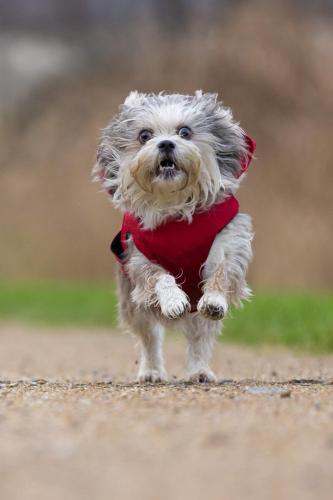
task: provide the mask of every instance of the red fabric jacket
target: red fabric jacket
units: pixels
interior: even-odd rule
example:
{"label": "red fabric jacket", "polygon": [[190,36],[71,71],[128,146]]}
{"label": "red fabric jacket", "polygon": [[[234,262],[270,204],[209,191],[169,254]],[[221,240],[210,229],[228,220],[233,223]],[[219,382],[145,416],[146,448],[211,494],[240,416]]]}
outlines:
{"label": "red fabric jacket", "polygon": [[[114,239],[110,248],[122,264],[126,258],[126,236],[130,233],[137,248],[147,259],[158,264],[175,277],[178,284],[189,297],[192,312],[196,310],[197,303],[202,294],[200,283],[202,279],[200,271],[208,256],[211,247],[216,236],[233,218],[238,213],[239,204],[235,197],[231,196],[222,202],[213,206],[208,211],[194,213],[191,224],[184,220],[171,219],[153,230],[142,229],[140,222],[133,214],[126,212],[123,219],[121,230]],[[252,139],[246,137],[249,154],[248,160],[243,162],[241,174],[247,170],[256,146]]]}

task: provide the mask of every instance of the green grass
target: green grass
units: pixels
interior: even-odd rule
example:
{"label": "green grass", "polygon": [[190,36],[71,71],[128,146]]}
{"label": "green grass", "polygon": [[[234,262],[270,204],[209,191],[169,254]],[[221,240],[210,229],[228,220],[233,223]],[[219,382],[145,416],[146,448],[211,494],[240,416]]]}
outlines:
{"label": "green grass", "polygon": [[260,344],[275,345],[280,344],[290,347],[294,347],[314,352],[333,352],[333,296],[322,294],[289,293],[277,292],[261,292],[256,293],[252,300],[244,305],[244,309],[232,312],[225,322],[224,339],[230,341],[255,345]]}
{"label": "green grass", "polygon": [[[233,310],[225,323],[224,336],[225,341],[250,344],[284,345],[314,352],[333,352],[333,295],[272,292],[256,292],[252,301],[246,304],[242,310]],[[24,284],[12,283],[0,283],[0,320],[39,323],[55,326],[60,325],[91,326],[116,326],[116,292],[111,284],[63,283],[28,283]]]}
{"label": "green grass", "polygon": [[110,284],[64,283],[0,283],[0,320],[13,320],[25,322],[40,323],[51,325],[60,325],[115,326],[117,313],[116,294],[114,287]]}

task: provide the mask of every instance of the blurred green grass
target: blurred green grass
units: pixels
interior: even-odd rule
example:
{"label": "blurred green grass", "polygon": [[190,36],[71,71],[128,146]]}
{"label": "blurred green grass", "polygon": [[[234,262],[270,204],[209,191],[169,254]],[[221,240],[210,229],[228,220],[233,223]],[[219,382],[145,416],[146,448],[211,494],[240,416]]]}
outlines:
{"label": "blurred green grass", "polygon": [[[313,294],[270,291],[257,291],[253,299],[240,310],[233,310],[225,322],[223,339],[225,341],[257,345],[261,344],[274,345],[283,345],[313,352],[333,352],[333,296],[328,294]],[[117,312],[115,287],[111,284],[71,283],[0,283],[0,320],[39,323],[55,326],[61,325],[115,327]]]}
{"label": "blurred green grass", "polygon": [[313,352],[333,352],[333,295],[294,292],[258,291],[250,302],[244,304],[244,308],[240,310],[233,310],[225,321],[224,338],[229,341],[256,345],[260,344],[275,345],[281,344],[289,347],[293,347]]}
{"label": "blurred green grass", "polygon": [[22,322],[39,323],[51,325],[65,325],[116,326],[117,304],[115,287],[109,284],[96,284],[72,282],[61,283],[63,282],[51,283],[45,282],[41,283],[0,283],[0,320],[13,320]]}

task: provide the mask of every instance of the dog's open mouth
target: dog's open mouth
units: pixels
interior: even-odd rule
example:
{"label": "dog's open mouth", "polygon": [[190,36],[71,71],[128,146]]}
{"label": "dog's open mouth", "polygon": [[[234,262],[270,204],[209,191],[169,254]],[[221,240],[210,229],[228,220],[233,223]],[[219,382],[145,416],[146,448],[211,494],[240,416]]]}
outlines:
{"label": "dog's open mouth", "polygon": [[169,158],[165,158],[165,159],[159,161],[157,171],[158,176],[163,178],[164,179],[171,179],[175,177],[178,173],[179,169],[177,165],[174,160]]}

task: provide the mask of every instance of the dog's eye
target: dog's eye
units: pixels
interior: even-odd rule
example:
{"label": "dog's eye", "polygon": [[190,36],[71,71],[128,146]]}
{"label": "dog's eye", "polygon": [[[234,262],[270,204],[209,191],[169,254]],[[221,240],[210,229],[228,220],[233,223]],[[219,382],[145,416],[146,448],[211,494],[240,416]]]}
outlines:
{"label": "dog's eye", "polygon": [[178,135],[181,137],[185,139],[190,139],[192,136],[192,130],[188,127],[184,126],[186,127],[181,127],[178,131]]}
{"label": "dog's eye", "polygon": [[152,131],[148,129],[143,129],[139,134],[139,141],[141,144],[145,144],[148,141],[153,137],[153,133]]}

